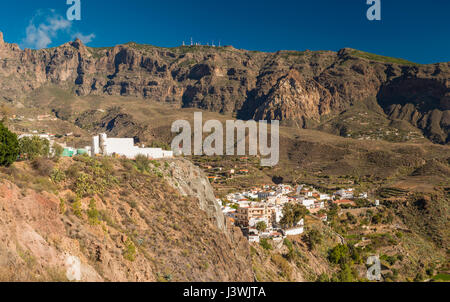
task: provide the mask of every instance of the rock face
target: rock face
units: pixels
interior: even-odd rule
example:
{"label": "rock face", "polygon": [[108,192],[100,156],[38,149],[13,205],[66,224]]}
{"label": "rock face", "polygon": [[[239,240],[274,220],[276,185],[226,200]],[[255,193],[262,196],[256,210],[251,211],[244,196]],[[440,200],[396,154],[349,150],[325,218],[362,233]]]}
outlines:
{"label": "rock face", "polygon": [[114,95],[142,97],[154,101],[176,104],[182,107],[192,107],[221,112],[234,112],[242,119],[278,119],[288,122],[292,122],[301,127],[309,127],[319,122],[321,117],[338,114],[355,104],[371,97],[377,98],[379,104],[390,119],[402,119],[421,129],[435,143],[449,143],[449,93],[450,62],[430,65],[418,65],[406,61],[374,55],[351,49],[343,49],[337,53],[324,51],[312,52],[281,51],[274,53],[264,53],[239,50],[229,47],[214,48],[205,46],[165,48],[130,43],[109,48],[88,48],[78,40],[55,48],[40,50],[20,50],[17,45],[0,42],[0,97],[10,101],[24,98],[27,93],[44,85],[53,84],[70,89],[78,95]]}
{"label": "rock face", "polygon": [[[173,182],[172,183],[174,188],[179,190],[182,195],[187,196],[195,196],[199,201],[199,205],[200,209],[206,212],[214,222],[218,228],[225,232],[227,228],[226,222],[220,206],[216,200],[213,189],[204,172],[199,168],[195,166],[190,162],[186,160],[179,160],[177,164],[172,165],[171,172]],[[175,185],[176,182],[179,185]]]}

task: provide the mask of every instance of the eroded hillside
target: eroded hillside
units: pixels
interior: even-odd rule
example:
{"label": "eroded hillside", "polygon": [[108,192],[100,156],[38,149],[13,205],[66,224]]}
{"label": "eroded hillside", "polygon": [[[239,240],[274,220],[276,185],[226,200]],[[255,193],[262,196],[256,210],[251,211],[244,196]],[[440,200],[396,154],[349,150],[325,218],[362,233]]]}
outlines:
{"label": "eroded hillside", "polygon": [[200,170],[183,159],[137,163],[127,160],[102,159],[96,160],[86,157],[79,157],[75,159],[62,159],[56,163],[50,160],[39,159],[31,163],[22,161],[0,171],[0,239],[0,281],[67,281],[67,257],[78,257],[81,261],[81,281],[253,281],[248,243],[239,230],[226,224],[214,198],[211,187]]}

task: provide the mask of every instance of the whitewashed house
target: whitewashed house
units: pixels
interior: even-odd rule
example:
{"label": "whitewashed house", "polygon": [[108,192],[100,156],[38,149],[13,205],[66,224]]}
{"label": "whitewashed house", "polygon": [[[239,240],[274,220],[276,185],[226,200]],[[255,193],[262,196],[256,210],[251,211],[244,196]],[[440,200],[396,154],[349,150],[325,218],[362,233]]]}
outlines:
{"label": "whitewashed house", "polygon": [[314,199],[306,199],[302,201],[302,205],[306,207],[308,209],[310,209],[314,207],[316,200]]}
{"label": "whitewashed house", "polygon": [[97,136],[93,137],[92,142],[92,156],[100,155],[109,156],[117,155],[122,156],[133,159],[137,157],[138,155],[142,155],[152,159],[171,158],[173,157],[173,151],[166,151],[159,148],[141,148],[134,146],[134,138],[109,138],[104,133]]}

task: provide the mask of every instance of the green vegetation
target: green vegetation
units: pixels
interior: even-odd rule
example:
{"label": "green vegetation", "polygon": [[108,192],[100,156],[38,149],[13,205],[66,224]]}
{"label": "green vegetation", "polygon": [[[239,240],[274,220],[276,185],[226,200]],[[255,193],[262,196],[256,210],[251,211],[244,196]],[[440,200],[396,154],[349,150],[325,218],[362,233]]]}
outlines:
{"label": "green vegetation", "polygon": [[310,250],[314,250],[317,245],[321,244],[322,240],[322,235],[318,230],[314,229],[312,230],[311,230],[306,234],[305,239],[306,243],[307,243]]}
{"label": "green vegetation", "polygon": [[333,274],[332,282],[353,282],[357,280],[357,275],[355,267],[355,264],[362,264],[361,250],[351,245],[346,245],[340,244],[329,250],[328,255],[328,259],[331,264],[339,265],[340,269],[334,276]]}
{"label": "green vegetation", "polygon": [[66,178],[66,176],[65,171],[64,171],[60,169],[56,168],[51,173],[50,177],[52,181],[56,184],[57,184],[65,180]]}
{"label": "green vegetation", "polygon": [[331,281],[330,278],[327,274],[323,273],[318,277],[319,278],[315,281],[318,282],[322,282],[326,283]]}
{"label": "green vegetation", "polygon": [[450,274],[440,273],[442,274],[439,274],[433,277],[433,280],[440,281],[445,281],[450,282]]}
{"label": "green vegetation", "polygon": [[64,199],[60,198],[60,212],[63,216],[65,214],[67,210],[66,205]]}
{"label": "green vegetation", "polygon": [[361,51],[357,50],[352,50],[351,55],[354,56],[367,59],[370,60],[385,63],[391,63],[412,66],[419,65],[421,64],[414,63],[403,59],[397,58],[388,57],[374,54]]}
{"label": "green vegetation", "polygon": [[280,223],[283,227],[288,228],[296,226],[309,212],[303,205],[298,204],[294,204],[288,203],[283,208],[283,217],[280,222]]}
{"label": "green vegetation", "polygon": [[10,131],[0,121],[0,166],[9,166],[15,161],[16,161],[19,154],[19,145],[18,140],[16,135]]}
{"label": "green vegetation", "polygon": [[75,159],[85,163],[85,166],[76,164],[69,168],[68,172],[65,173],[76,179],[74,183],[73,188],[78,197],[81,198],[91,196],[97,194],[103,194],[108,189],[117,184],[117,179],[111,174],[112,170],[111,164],[107,159],[103,159],[102,161],[85,156],[81,156]]}
{"label": "green vegetation", "polygon": [[53,144],[53,149],[54,155],[53,155],[55,159],[59,159],[62,155],[64,151],[64,148],[60,145],[56,143]]}
{"label": "green vegetation", "polygon": [[257,223],[256,228],[258,231],[263,232],[267,229],[267,224],[263,221],[261,221]]}
{"label": "green vegetation", "polygon": [[137,157],[136,155],[135,161],[137,169],[142,173],[146,173],[145,172],[149,173],[150,171],[150,165],[149,167],[150,161],[146,156],[142,155],[138,155]]}
{"label": "green vegetation", "polygon": [[91,199],[87,213],[90,225],[96,225],[100,224],[99,215],[100,217],[99,212],[96,207],[96,203],[94,199]]}
{"label": "green vegetation", "polygon": [[48,157],[50,153],[50,144],[48,140],[37,136],[31,137],[24,137],[19,140],[19,146],[20,154],[21,158],[28,160],[33,160],[39,157]]}
{"label": "green vegetation", "polygon": [[262,249],[268,250],[272,250],[273,248],[272,246],[266,238],[262,238],[260,241],[260,245],[264,248]]}
{"label": "green vegetation", "polygon": [[335,264],[339,264],[347,262],[349,258],[350,254],[348,246],[340,244],[331,249],[328,254],[328,259],[331,263]]}
{"label": "green vegetation", "polygon": [[82,218],[81,201],[82,200],[79,200],[75,201],[72,205],[73,214],[79,218]]}
{"label": "green vegetation", "polygon": [[123,257],[127,260],[132,262],[135,261],[136,255],[136,247],[133,242],[133,241],[128,238],[125,243],[125,249],[123,255]]}

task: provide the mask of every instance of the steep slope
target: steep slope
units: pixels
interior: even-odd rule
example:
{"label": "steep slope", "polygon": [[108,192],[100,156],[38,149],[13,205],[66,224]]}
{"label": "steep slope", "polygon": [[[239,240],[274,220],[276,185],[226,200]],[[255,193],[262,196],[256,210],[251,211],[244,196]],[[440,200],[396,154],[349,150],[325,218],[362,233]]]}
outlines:
{"label": "steep slope", "polygon": [[[65,159],[56,164],[48,160],[39,160],[30,167],[29,163],[22,162],[1,170],[0,179],[0,230],[2,243],[0,247],[0,281],[64,281],[69,267],[66,262],[76,256],[81,261],[81,281],[253,281],[248,244],[240,231],[227,225],[212,193],[212,189],[201,171],[185,160],[145,163],[110,159],[94,160],[87,158]],[[190,183],[190,191],[185,189],[185,183]]]}

